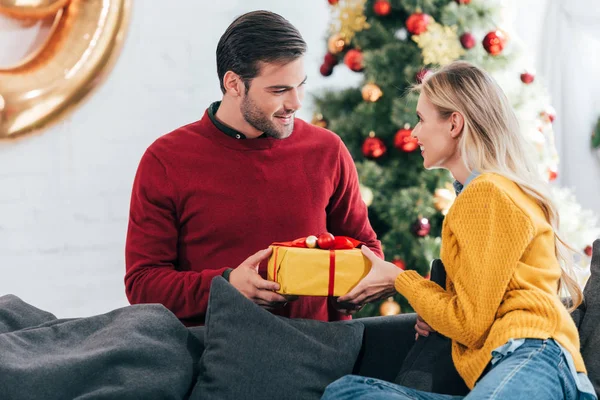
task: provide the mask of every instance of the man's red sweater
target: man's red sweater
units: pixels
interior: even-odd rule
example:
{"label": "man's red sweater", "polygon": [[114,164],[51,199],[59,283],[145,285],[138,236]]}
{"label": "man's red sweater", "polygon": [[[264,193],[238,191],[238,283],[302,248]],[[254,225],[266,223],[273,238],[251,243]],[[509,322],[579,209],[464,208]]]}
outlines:
{"label": "man's red sweater", "polygon": [[[126,293],[131,303],[162,303],[187,325],[203,324],[206,311],[211,280],[229,268],[235,268],[249,256],[277,241],[289,241],[297,238],[328,231],[335,235],[349,236],[364,242],[381,256],[381,246],[367,218],[367,209],[360,196],[356,168],[346,148],[338,136],[329,131],[296,119],[292,136],[282,140],[268,137],[253,139],[237,139],[219,130],[206,112],[201,120],[182,127],[158,139],[147,149],[140,162],[133,186],[126,246]],[[347,319],[330,306],[326,297],[301,297],[275,313],[288,317],[326,320]],[[261,264],[261,274],[265,276],[265,266]]]}

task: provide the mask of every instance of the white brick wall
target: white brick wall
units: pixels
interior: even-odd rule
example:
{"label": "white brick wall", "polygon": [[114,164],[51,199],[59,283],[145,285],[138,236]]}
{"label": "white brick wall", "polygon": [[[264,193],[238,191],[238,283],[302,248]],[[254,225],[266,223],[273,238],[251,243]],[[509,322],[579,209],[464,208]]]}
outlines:
{"label": "white brick wall", "polygon": [[[219,37],[236,15],[255,9],[267,9],[280,13],[299,28],[308,43],[307,66],[310,92],[327,85],[353,84],[360,76],[340,67],[328,80],[319,76],[318,69],[325,51],[325,39],[328,22],[328,5],[326,0],[291,1],[265,0],[230,0],[217,6],[214,1],[178,0],[178,6],[154,1],[135,1],[130,28],[121,56],[107,81],[71,115],[40,134],[0,145],[0,295],[12,293],[37,306],[55,313],[59,317],[85,316],[107,311],[127,304],[124,292],[124,246],[131,185],[139,159],[148,145],[159,136],[181,125],[199,119],[207,105],[220,97],[215,61],[215,50]],[[300,116],[310,120],[309,95]]]}

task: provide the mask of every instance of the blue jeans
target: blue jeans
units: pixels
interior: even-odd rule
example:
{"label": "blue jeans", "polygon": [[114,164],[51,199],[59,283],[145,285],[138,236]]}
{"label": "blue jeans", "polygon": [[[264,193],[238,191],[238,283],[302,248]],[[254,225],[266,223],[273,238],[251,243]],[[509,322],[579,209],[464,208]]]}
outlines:
{"label": "blue jeans", "polygon": [[429,393],[408,388],[381,380],[359,376],[351,375],[339,379],[328,386],[321,400],[345,400],[350,399],[373,400],[437,400],[472,399],[508,399],[515,400],[522,399],[527,400],[542,399],[549,400],[556,399],[575,400],[579,397],[576,383],[571,374],[565,358],[559,346],[552,340],[527,339],[523,345],[496,363],[477,383],[473,389],[466,397]]}

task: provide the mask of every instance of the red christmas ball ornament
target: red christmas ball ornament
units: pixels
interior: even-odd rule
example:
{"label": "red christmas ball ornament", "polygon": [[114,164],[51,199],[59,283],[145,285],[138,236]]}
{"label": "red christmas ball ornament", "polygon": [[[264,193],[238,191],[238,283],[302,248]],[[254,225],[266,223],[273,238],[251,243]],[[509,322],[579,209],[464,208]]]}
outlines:
{"label": "red christmas ball ornament", "polygon": [[587,256],[592,257],[592,254],[593,250],[592,246],[588,245],[584,250],[584,252]]}
{"label": "red christmas ball ornament", "polygon": [[420,12],[416,12],[409,16],[406,22],[406,27],[409,32],[414,35],[419,35],[427,30],[428,25],[432,19],[430,15]]}
{"label": "red christmas ball ornament", "polygon": [[473,48],[476,44],[476,40],[474,36],[470,33],[468,32],[464,32],[460,37],[460,41],[463,48],[468,50],[469,49]]}
{"label": "red christmas ball ornament", "polygon": [[328,0],[328,3],[333,6],[333,5],[337,5],[339,1],[340,0]]}
{"label": "red christmas ball ornament", "polygon": [[331,75],[333,71],[333,66],[332,66],[328,64],[322,64],[319,71],[320,71],[321,75],[325,76],[326,77]]}
{"label": "red christmas ball ornament", "polygon": [[394,139],[394,146],[399,150],[406,152],[410,152],[414,151],[419,147],[417,138],[412,137],[412,131],[408,124],[401,129],[396,132]]}
{"label": "red christmas ball ornament", "polygon": [[504,34],[500,30],[496,30],[488,33],[484,38],[482,42],[484,48],[490,55],[495,56],[501,53],[505,45],[505,38]]}
{"label": "red christmas ball ornament", "polygon": [[470,4],[471,0],[455,0],[456,3],[460,5],[460,4],[465,5],[466,5]]}
{"label": "red christmas ball ornament", "polygon": [[359,72],[363,70],[363,55],[361,51],[354,49],[350,49],[346,54],[344,58],[344,62],[352,71]]}
{"label": "red christmas ball ornament", "polygon": [[376,0],[373,6],[373,9],[376,15],[381,16],[386,16],[390,14],[392,8],[390,3],[389,0]]}
{"label": "red christmas ball ornament", "polygon": [[332,247],[335,241],[335,239],[334,235],[328,232],[327,232],[320,234],[317,239],[317,244],[319,248],[324,249],[328,249]]}
{"label": "red christmas ball ornament", "polygon": [[387,148],[384,142],[380,139],[371,134],[363,143],[362,148],[362,153],[366,158],[375,159],[382,157],[387,151]]}
{"label": "red christmas ball ornament", "polygon": [[415,80],[420,84],[427,75],[431,73],[431,71],[430,70],[426,68],[422,68],[415,76]]}
{"label": "red christmas ball ornament", "polygon": [[333,54],[329,52],[325,54],[324,59],[324,64],[331,66],[333,66],[337,65],[338,61],[338,58]]}
{"label": "red christmas ball ornament", "polygon": [[556,180],[558,175],[558,171],[555,171],[557,170],[553,168],[549,168],[548,172],[549,176],[549,181],[553,181]]}
{"label": "red christmas ball ornament", "polygon": [[412,229],[414,234],[420,237],[424,237],[428,235],[430,231],[431,227],[429,220],[426,218],[422,217],[417,220],[413,225]]}
{"label": "red christmas ball ornament", "polygon": [[532,72],[528,71],[524,71],[526,72],[521,73],[520,78],[522,82],[526,84],[530,84],[534,81],[535,77],[535,76]]}
{"label": "red christmas ball ornament", "polygon": [[403,260],[399,258],[396,258],[391,262],[399,268],[403,270],[406,270],[406,266],[404,261]]}

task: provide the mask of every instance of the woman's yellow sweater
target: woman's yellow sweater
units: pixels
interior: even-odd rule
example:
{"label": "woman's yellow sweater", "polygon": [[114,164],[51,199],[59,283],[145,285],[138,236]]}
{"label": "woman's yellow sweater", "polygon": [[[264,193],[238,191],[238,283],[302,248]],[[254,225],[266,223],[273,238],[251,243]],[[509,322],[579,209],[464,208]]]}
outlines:
{"label": "woman's yellow sweater", "polygon": [[455,200],[443,223],[441,257],[447,273],[446,291],[435,283],[422,278],[416,271],[407,271],[400,274],[395,282],[396,289],[407,298],[413,308],[433,329],[452,340],[452,353],[454,364],[468,386],[472,389],[492,358],[491,351],[513,338],[554,339],[570,352],[578,372],[586,372],[579,348],[578,332],[572,319],[557,294],[561,268],[555,255],[554,232],[537,203],[523,192],[515,183],[497,174],[485,173],[474,179]]}

